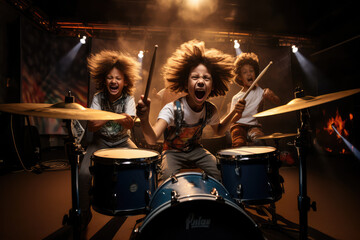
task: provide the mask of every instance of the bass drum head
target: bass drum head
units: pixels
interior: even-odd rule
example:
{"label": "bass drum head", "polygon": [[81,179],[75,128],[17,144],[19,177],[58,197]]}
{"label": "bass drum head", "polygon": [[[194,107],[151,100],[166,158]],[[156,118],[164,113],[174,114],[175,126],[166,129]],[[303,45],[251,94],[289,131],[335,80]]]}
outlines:
{"label": "bass drum head", "polygon": [[255,224],[238,206],[234,206],[226,200],[216,200],[203,196],[202,199],[196,198],[192,200],[190,196],[188,201],[174,204],[170,206],[170,203],[157,209],[152,216],[146,219],[136,234],[135,239],[179,240],[190,239],[231,239],[265,240],[262,233]]}

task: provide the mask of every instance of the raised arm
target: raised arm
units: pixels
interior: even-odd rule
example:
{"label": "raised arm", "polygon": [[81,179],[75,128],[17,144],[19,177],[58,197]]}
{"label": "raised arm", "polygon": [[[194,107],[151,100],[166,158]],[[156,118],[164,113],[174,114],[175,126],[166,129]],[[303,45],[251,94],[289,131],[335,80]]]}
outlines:
{"label": "raised arm", "polygon": [[151,99],[148,98],[146,102],[143,101],[144,97],[142,94],[141,99],[140,99],[136,108],[137,112],[137,116],[138,116],[141,122],[141,128],[145,139],[147,143],[151,145],[155,145],[157,141],[163,133],[167,127],[167,125],[168,125],[166,121],[162,119],[158,119],[154,126],[151,125],[149,120],[149,116]]}

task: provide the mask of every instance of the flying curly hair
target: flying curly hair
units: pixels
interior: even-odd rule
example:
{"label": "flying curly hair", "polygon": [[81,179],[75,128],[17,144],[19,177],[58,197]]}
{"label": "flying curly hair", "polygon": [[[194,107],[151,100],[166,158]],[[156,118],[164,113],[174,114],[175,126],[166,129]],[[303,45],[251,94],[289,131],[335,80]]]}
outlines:
{"label": "flying curly hair", "polygon": [[177,49],[167,61],[167,62],[163,68],[163,72],[164,80],[167,81],[168,88],[172,91],[177,92],[188,92],[187,88],[188,80],[191,70],[201,64],[203,64],[207,68],[213,79],[213,89],[208,97],[223,96],[228,90],[228,85],[233,77],[233,57],[216,49],[206,49],[204,41],[199,41],[195,39],[184,43]]}
{"label": "flying curly hair", "polygon": [[123,89],[123,93],[128,95],[132,95],[134,90],[134,85],[136,81],[141,79],[140,72],[140,65],[137,60],[119,51],[104,50],[99,53],[92,55],[88,58],[88,66],[90,74],[95,82],[97,91],[98,90],[106,92],[106,76],[114,67],[121,71],[124,75],[126,85]]}
{"label": "flying curly hair", "polygon": [[234,79],[236,83],[242,86],[243,84],[241,80],[237,77],[239,76],[241,72],[241,68],[245,65],[248,64],[254,67],[255,75],[256,78],[259,74],[259,61],[258,56],[254,53],[241,53],[236,59],[234,64],[235,68],[234,70],[235,74]]}

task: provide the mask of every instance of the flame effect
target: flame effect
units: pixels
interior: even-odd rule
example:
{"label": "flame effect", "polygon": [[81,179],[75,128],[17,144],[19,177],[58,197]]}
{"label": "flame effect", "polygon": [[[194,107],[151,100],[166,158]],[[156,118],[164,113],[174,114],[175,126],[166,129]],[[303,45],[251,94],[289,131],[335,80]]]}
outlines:
{"label": "flame effect", "polygon": [[[339,113],[337,109],[335,118],[331,117],[328,121],[326,127],[323,129],[326,130],[331,136],[334,132],[339,140],[340,139],[342,138],[337,134],[335,132],[332,127],[332,124],[334,124],[336,128],[341,135],[345,137],[349,135],[348,131],[345,128],[345,126],[346,120],[342,120],[341,115],[340,117]],[[351,117],[350,118],[351,120]]]}

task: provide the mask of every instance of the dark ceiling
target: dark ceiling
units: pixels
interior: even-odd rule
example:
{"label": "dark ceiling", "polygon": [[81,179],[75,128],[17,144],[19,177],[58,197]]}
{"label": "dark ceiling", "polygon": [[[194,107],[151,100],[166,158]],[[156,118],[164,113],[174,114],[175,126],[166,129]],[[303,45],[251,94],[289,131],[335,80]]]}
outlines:
{"label": "dark ceiling", "polygon": [[187,0],[50,0],[7,0],[8,3],[19,9],[24,14],[43,24],[51,30],[61,32],[77,29],[86,29],[89,34],[98,35],[108,30],[113,31],[119,31],[125,28],[132,29],[141,29],[149,31],[166,31],[166,29],[175,29],[183,31],[199,31],[208,30],[225,33],[243,33],[273,35],[282,35],[296,37],[304,37],[319,41],[324,47],[341,42],[359,35],[360,24],[356,1],[352,0],[332,1],[302,0],[241,0],[196,0],[198,1],[209,2],[193,12],[187,8]]}

